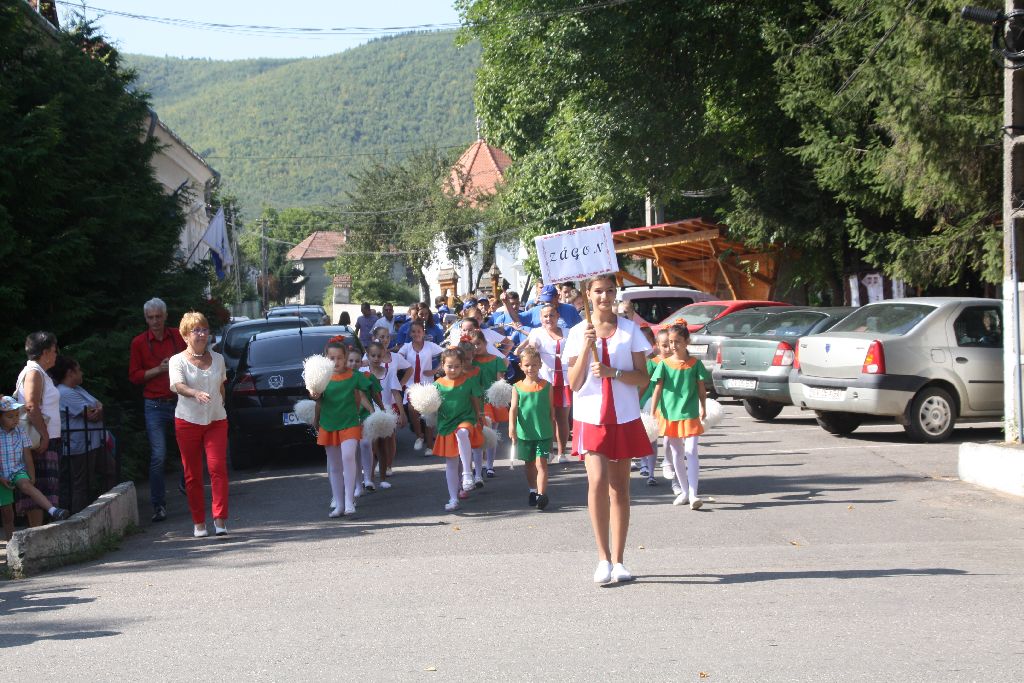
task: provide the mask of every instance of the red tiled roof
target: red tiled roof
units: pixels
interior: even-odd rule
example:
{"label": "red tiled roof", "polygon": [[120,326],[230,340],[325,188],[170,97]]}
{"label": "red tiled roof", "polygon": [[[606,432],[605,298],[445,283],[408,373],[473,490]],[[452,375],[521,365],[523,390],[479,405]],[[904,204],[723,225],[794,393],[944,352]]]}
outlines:
{"label": "red tiled roof", "polygon": [[345,244],[345,236],[342,232],[326,231],[318,231],[311,234],[287,253],[286,258],[290,261],[298,261],[308,259],[333,259],[337,257],[340,249]]}
{"label": "red tiled roof", "polygon": [[494,193],[498,184],[504,180],[504,171],[513,163],[504,151],[488,144],[482,140],[477,140],[462,154],[453,168],[451,176],[452,182],[462,195],[471,198]]}

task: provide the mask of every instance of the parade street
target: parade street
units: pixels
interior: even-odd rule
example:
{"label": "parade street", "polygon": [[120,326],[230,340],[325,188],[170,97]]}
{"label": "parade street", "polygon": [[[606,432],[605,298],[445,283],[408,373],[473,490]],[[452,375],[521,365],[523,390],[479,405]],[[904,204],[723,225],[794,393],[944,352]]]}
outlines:
{"label": "parade street", "polygon": [[1024,679],[1024,501],[964,484],[955,478],[959,442],[999,440],[996,425],[964,426],[940,446],[914,443],[895,425],[864,425],[849,438],[835,438],[818,428],[812,416],[788,407],[774,423],[755,423],[737,403],[725,403],[727,419],[701,440],[703,510],[675,507],[666,481],[653,488],[634,474],[632,518],[626,560],[637,581],[600,587],[593,584],[594,544],[586,509],[586,477],[581,463],[552,466],[551,506],[542,513],[528,507],[521,463],[512,471],[507,463],[453,515],[442,511],[447,498],[441,463],[412,452],[403,432],[392,489],[361,497],[356,518],[327,519],[329,490],[322,459],[286,454],[259,471],[231,475],[231,533],[224,539],[194,539],[185,499],[174,491],[177,474],[168,475],[168,521],[147,526],[101,559],[0,586],[0,643],[9,677],[78,680],[404,680],[1007,681]]}

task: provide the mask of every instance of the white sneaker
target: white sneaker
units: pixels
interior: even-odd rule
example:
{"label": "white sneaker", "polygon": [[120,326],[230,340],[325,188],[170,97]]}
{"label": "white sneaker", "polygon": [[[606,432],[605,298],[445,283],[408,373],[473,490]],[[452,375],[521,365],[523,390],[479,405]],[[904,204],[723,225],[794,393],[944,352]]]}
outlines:
{"label": "white sneaker", "polygon": [[429,456],[433,455],[432,450],[431,448],[426,448],[423,453],[423,456]]}
{"label": "white sneaker", "polygon": [[349,506],[345,508],[344,513],[346,515],[351,515],[355,513],[356,509],[354,505],[353,506]]}
{"label": "white sneaker", "polygon": [[329,508],[333,509],[338,507],[338,503],[336,498],[332,497],[330,501]]}
{"label": "white sneaker", "polygon": [[673,501],[673,505],[678,506],[686,505],[688,502],[688,496],[686,492],[680,492]]}
{"label": "white sneaker", "polygon": [[361,497],[363,493],[363,485],[361,484],[357,484],[354,491],[354,497],[357,498]]}
{"label": "white sneaker", "polygon": [[364,480],[363,484],[363,488],[367,491],[371,492],[375,491],[375,486],[371,480]]}
{"label": "white sneaker", "polygon": [[474,485],[472,477],[465,476],[463,478],[462,487],[464,491],[468,492],[474,489]]}
{"label": "white sneaker", "polygon": [[610,582],[612,579],[612,566],[610,562],[606,560],[602,560],[598,564],[593,576],[594,582],[601,584]]}
{"label": "white sneaker", "polygon": [[703,501],[698,497],[694,496],[690,502],[690,506],[691,510],[698,510],[703,506]]}
{"label": "white sneaker", "polygon": [[639,473],[642,478],[648,478],[650,477],[650,473],[647,467],[645,466],[640,469]]}
{"label": "white sneaker", "polygon": [[381,489],[390,489],[392,486],[389,482],[385,481],[381,481],[377,486]]}
{"label": "white sneaker", "polygon": [[483,488],[484,484],[483,478],[478,474],[474,476],[473,484],[475,488]]}
{"label": "white sneaker", "polygon": [[682,493],[683,493],[683,489],[675,479],[673,479],[671,484],[672,488],[673,494],[677,496]]}
{"label": "white sneaker", "polygon": [[611,571],[610,578],[612,582],[626,582],[634,580],[634,577],[622,563],[616,563]]}
{"label": "white sneaker", "polygon": [[195,538],[203,538],[208,536],[208,531],[205,526],[199,527],[194,525],[194,530],[193,534]]}
{"label": "white sneaker", "polygon": [[334,507],[329,514],[329,518],[338,518],[342,516],[342,511],[340,507]]}
{"label": "white sneaker", "polygon": [[675,479],[675,473],[674,469],[668,460],[665,460],[662,465],[662,472],[663,478],[668,479]]}
{"label": "white sneaker", "polygon": [[422,450],[424,445],[424,441],[423,438],[417,438],[415,441],[413,446],[414,450]]}
{"label": "white sneaker", "polygon": [[457,499],[450,499],[448,503],[444,507],[445,511],[454,511],[459,509],[459,504]]}
{"label": "white sneaker", "polygon": [[393,476],[393,469],[389,468],[386,471],[386,476]]}

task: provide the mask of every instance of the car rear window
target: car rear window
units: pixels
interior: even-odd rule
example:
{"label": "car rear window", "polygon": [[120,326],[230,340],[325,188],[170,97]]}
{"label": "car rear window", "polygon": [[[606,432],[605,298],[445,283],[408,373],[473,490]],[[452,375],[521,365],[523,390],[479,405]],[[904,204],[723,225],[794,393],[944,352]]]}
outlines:
{"label": "car rear window", "polygon": [[761,322],[767,317],[767,313],[759,312],[755,313],[737,312],[726,316],[720,319],[708,323],[704,331],[705,334],[714,335],[744,335],[749,333],[754,326]]}
{"label": "car rear window", "polygon": [[882,303],[866,306],[855,311],[829,330],[837,332],[861,332],[900,335],[905,334],[914,328],[918,323],[935,310],[935,306],[912,303],[894,303]]}
{"label": "car rear window", "polygon": [[756,334],[776,336],[801,336],[808,333],[812,327],[826,317],[822,314],[807,311],[799,312],[794,311],[789,313],[769,314],[766,319],[756,325],[751,329],[750,334]]}
{"label": "car rear window", "polygon": [[658,323],[666,317],[674,310],[686,305],[693,303],[693,299],[689,297],[668,296],[670,297],[646,298],[630,299],[635,311],[645,320],[652,323]]}
{"label": "car rear window", "polygon": [[224,355],[236,360],[240,358],[246,343],[251,337],[260,332],[277,329],[284,329],[306,325],[297,319],[279,319],[269,320],[259,325],[246,325],[241,327],[229,328],[224,338],[223,349]]}
{"label": "car rear window", "polygon": [[248,366],[253,368],[282,365],[292,363],[301,363],[304,357],[302,347],[302,339],[297,333],[279,336],[270,336],[255,340],[249,345]]}
{"label": "car rear window", "polygon": [[685,306],[679,309],[673,314],[666,317],[665,322],[670,323],[674,322],[674,318],[684,317],[688,325],[702,325],[715,318],[727,307],[723,305],[698,305]]}

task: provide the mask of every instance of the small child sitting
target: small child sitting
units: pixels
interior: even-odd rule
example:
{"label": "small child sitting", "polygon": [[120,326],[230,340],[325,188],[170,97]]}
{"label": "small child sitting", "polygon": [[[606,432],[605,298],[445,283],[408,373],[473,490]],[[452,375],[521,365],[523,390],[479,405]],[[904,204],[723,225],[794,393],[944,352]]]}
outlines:
{"label": "small child sitting", "polygon": [[65,520],[69,514],[67,510],[51,506],[50,501],[33,485],[34,477],[34,466],[30,451],[31,442],[19,423],[21,412],[23,405],[10,396],[3,396],[0,400],[0,517],[2,521],[4,540],[10,540],[14,531],[14,514],[13,505],[15,488],[30,498],[43,509],[47,509],[54,521]]}

